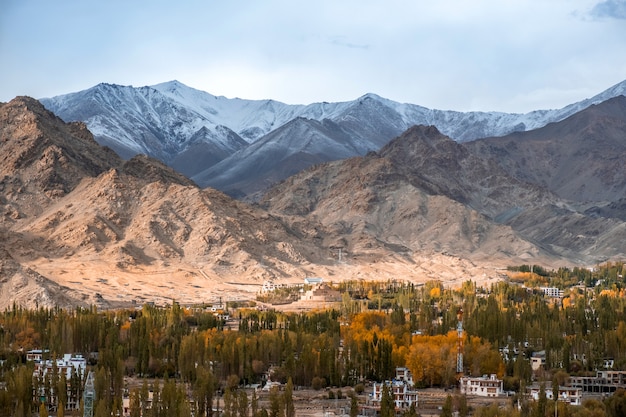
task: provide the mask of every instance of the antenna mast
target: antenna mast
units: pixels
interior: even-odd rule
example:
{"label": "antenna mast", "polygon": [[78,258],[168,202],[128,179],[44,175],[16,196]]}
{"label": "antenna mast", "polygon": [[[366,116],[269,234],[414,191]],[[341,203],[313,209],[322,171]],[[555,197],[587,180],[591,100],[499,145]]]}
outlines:
{"label": "antenna mast", "polygon": [[93,371],[89,371],[86,379],[84,392],[83,395],[83,402],[84,410],[83,417],[93,417],[94,411],[95,392],[94,383],[94,378]]}
{"label": "antenna mast", "polygon": [[457,353],[456,370],[457,374],[463,374],[463,321],[462,323],[463,317],[463,311],[460,307],[457,312],[457,317],[458,321],[457,326],[457,338],[458,336],[457,345]]}

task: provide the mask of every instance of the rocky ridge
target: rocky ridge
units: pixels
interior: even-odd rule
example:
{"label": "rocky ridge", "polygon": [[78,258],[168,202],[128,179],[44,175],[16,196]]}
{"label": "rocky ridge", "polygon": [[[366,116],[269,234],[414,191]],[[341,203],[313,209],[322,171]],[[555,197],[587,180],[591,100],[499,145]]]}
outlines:
{"label": "rocky ridge", "polygon": [[264,280],[300,283],[305,276],[322,276],[329,280],[406,278],[417,282],[437,278],[453,281],[472,276],[497,280],[499,265],[474,263],[455,254],[436,251],[407,251],[398,245],[378,244],[364,234],[356,238],[361,244],[345,259],[338,261],[335,242],[346,231],[332,232],[307,219],[287,221],[260,208],[242,203],[212,189],[204,190],[160,162],[141,156],[125,161],[96,143],[83,125],[65,123],[31,98],[21,97],[0,106],[0,157],[2,164],[0,242],[0,309],[15,303],[29,307],[40,305],[68,307],[96,304],[101,309],[151,301],[162,303],[174,299],[185,304],[254,297]]}
{"label": "rocky ridge", "polygon": [[[176,81],[154,85],[138,88],[107,84],[100,84],[87,90],[42,100],[46,106],[67,121],[83,121],[90,127],[99,143],[110,146],[124,158],[129,158],[138,153],[144,153],[160,160],[193,179],[202,187],[211,186],[238,198],[244,198],[264,191],[270,186],[296,172],[318,163],[354,156],[363,156],[369,151],[377,151],[390,140],[414,125],[434,125],[447,136],[461,142],[489,136],[500,136],[539,128],[549,123],[559,121],[590,106],[625,94],[626,80],[593,97],[557,110],[538,110],[523,115],[498,112],[464,112],[430,109],[413,104],[395,102],[370,93],[351,101],[336,103],[314,103],[307,105],[290,105],[272,100],[247,100],[219,97],[188,87]],[[315,147],[310,144],[312,138],[316,138]]]}
{"label": "rocky ridge", "polygon": [[623,258],[626,254],[622,244],[626,226],[621,217],[601,212],[562,198],[549,189],[509,174],[502,167],[503,162],[487,153],[476,152],[471,146],[454,142],[431,126],[415,126],[377,152],[355,158],[320,165],[289,178],[266,193],[260,204],[270,212],[287,219],[302,216],[322,224],[346,251],[358,250],[364,241],[368,247],[400,245],[406,253],[425,249],[457,254],[467,259],[552,258],[582,264],[591,264],[609,258]]}

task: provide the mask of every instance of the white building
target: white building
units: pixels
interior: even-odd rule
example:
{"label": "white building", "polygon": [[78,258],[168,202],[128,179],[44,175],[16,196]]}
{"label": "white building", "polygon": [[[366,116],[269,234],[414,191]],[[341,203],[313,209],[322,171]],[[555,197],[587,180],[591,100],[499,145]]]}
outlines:
{"label": "white building", "polygon": [[[571,405],[582,405],[582,389],[577,387],[559,387],[559,391],[558,400],[562,402],[568,403]],[[541,389],[539,385],[534,385],[527,388],[530,398],[536,401],[539,399],[539,394]],[[547,400],[554,400],[553,392],[551,387],[545,387],[545,392]]]}
{"label": "white building", "polygon": [[404,367],[397,367],[396,370],[396,375],[395,379],[399,381],[403,381],[404,382],[411,387],[413,387],[414,383],[411,371],[408,368]]}
{"label": "white building", "polygon": [[288,288],[299,288],[303,287],[303,284],[283,283],[277,283],[273,281],[264,281],[261,288],[260,292],[263,293],[267,293],[272,292],[279,289]]}
{"label": "white building", "polygon": [[531,366],[532,370],[536,372],[537,371],[543,366],[545,367],[546,361],[546,354],[545,350],[537,352],[533,352],[531,356]]}
{"label": "white building", "polygon": [[396,369],[396,377],[391,381],[387,381],[380,383],[374,383],[373,388],[368,401],[370,406],[374,408],[379,408],[381,403],[383,387],[385,385],[390,389],[396,410],[406,409],[414,405],[417,407],[418,399],[418,393],[413,387],[413,379],[411,373],[407,368],[400,367]]}
{"label": "white building", "polygon": [[27,351],[26,356],[26,360],[29,361],[35,362],[39,361],[43,361],[44,355],[48,356],[49,354],[49,350],[34,349],[32,350]]}
{"label": "white building", "polygon": [[[64,354],[62,358],[52,359],[43,359],[49,355],[49,351],[35,350],[27,351],[27,360],[34,362],[33,378],[37,378],[39,381],[43,381],[46,375],[53,375],[56,370],[59,379],[64,374],[69,388],[71,378],[75,374],[80,377],[81,382],[85,378],[87,363],[86,359],[81,355]],[[77,410],[80,406],[80,398],[72,395],[68,389],[66,399],[67,403],[63,405],[66,410]],[[50,391],[50,397],[46,399],[49,412],[55,412],[58,405],[58,397],[54,387]],[[33,393],[39,395],[42,393]]]}
{"label": "white building", "polygon": [[64,354],[62,358],[54,360],[34,360],[35,365],[34,369],[33,376],[42,379],[48,372],[52,373],[55,366],[59,375],[64,374],[67,380],[71,378],[74,371],[83,379],[85,375],[86,365],[86,359],[81,355]]}
{"label": "white building", "polygon": [[275,291],[276,289],[285,288],[289,285],[282,283],[276,283],[272,281],[264,281],[261,289],[261,293],[266,293]]}
{"label": "white building", "polygon": [[460,382],[460,390],[462,394],[479,396],[484,397],[496,397],[504,395],[503,385],[503,381],[494,374],[488,375],[490,376],[485,375],[481,377],[461,377]]}
{"label": "white building", "polygon": [[307,277],[305,278],[304,279],[304,285],[313,285],[311,286],[321,285],[323,282],[323,278],[317,277]]}
{"label": "white building", "polygon": [[557,298],[562,298],[564,293],[564,291],[554,287],[540,287],[540,290],[543,291],[544,295],[548,297]]}

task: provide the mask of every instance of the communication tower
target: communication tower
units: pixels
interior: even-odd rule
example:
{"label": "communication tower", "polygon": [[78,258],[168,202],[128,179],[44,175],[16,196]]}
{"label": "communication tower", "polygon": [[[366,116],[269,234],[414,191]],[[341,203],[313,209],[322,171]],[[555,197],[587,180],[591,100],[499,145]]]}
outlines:
{"label": "communication tower", "polygon": [[457,317],[458,321],[457,326],[457,353],[456,370],[457,374],[463,374],[463,321],[462,323],[463,317],[463,311],[460,307],[457,312]]}
{"label": "communication tower", "polygon": [[93,371],[89,371],[86,379],[84,392],[83,395],[83,402],[84,410],[83,417],[93,417],[94,413],[95,390],[94,383],[94,378]]}

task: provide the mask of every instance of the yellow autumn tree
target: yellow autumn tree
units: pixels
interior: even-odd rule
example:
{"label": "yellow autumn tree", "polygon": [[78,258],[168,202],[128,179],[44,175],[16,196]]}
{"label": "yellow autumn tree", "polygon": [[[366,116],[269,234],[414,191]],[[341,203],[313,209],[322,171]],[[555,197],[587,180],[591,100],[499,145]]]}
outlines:
{"label": "yellow autumn tree", "polygon": [[413,337],[412,343],[407,356],[407,366],[411,371],[416,382],[426,386],[439,386],[453,383],[456,360],[457,333],[452,331],[445,335],[438,335],[432,336],[418,335]]}
{"label": "yellow autumn tree", "polygon": [[[426,336],[422,335],[414,336],[406,357],[406,363],[413,375],[414,380],[418,385],[427,386],[447,386],[455,382],[456,376],[456,361],[458,350],[458,337],[457,332],[451,331],[444,335]],[[466,337],[463,342],[464,368],[469,369],[471,374],[496,374],[501,377],[504,372],[504,365],[498,351],[494,349],[490,344],[477,337]]]}

